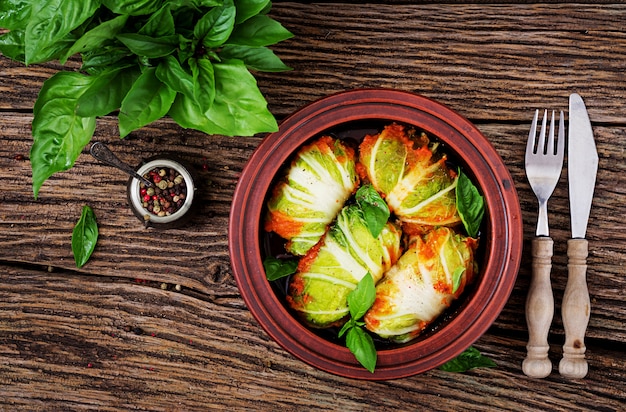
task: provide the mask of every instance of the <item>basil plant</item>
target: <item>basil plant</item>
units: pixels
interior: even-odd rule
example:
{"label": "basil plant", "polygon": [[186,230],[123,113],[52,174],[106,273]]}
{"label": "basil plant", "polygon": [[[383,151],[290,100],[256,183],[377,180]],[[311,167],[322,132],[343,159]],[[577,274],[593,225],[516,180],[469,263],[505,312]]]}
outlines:
{"label": "basil plant", "polygon": [[6,29],[0,36],[0,54],[28,65],[57,61],[64,64],[76,55],[80,60],[80,70],[60,71],[44,82],[33,110],[31,159],[33,174],[33,191],[36,198],[44,181],[56,172],[70,169],[94,133],[97,117],[118,113],[120,138],[167,115],[184,128],[191,128],[210,134],[245,136],[277,130],[277,124],[250,71],[278,72],[290,69],[267,47],[292,37],[291,33],[267,14],[271,6],[270,0],[3,0],[0,4],[0,28]]}

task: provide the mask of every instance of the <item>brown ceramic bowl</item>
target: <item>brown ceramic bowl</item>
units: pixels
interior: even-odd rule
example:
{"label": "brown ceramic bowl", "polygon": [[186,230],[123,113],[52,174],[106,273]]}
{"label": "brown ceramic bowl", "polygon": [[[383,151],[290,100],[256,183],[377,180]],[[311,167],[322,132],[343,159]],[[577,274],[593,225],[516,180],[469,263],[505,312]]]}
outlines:
{"label": "brown ceramic bowl", "polygon": [[[522,222],[520,206],[511,176],[494,148],[472,123],[449,108],[419,95],[389,89],[364,89],[335,94],[308,105],[283,121],[278,132],[268,135],[258,147],[243,170],[234,195],[229,224],[229,245],[232,269],[240,291],[250,311],[267,333],[282,347],[301,360],[322,370],[345,377],[373,380],[393,379],[423,373],[444,363],[460,354],[484,333],[495,320],[506,303],[516,279],[522,251]],[[300,146],[322,134],[331,133],[341,138],[357,139],[393,121],[414,126],[441,140],[450,158],[461,167],[479,188],[487,202],[478,255],[480,273],[471,288],[422,335],[408,344],[378,346],[378,362],[374,373],[369,372],[359,364],[342,342],[308,328],[298,321],[286,305],[282,286],[266,281],[262,260],[273,251],[275,241],[263,230],[262,223],[267,195],[277,174]]]}

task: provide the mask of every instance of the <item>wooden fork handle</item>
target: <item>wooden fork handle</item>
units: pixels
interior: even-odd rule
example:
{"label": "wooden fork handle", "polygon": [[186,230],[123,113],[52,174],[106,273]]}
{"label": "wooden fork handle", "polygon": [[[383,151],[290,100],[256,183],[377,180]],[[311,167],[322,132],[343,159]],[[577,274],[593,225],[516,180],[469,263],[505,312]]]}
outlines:
{"label": "wooden fork handle", "polygon": [[528,376],[534,378],[543,378],[549,375],[552,370],[552,364],[548,357],[549,346],[548,341],[548,335],[554,312],[554,300],[550,281],[551,263],[553,252],[553,240],[549,237],[535,237],[532,242],[532,274],[530,286],[526,302],[526,319],[528,327],[529,337],[527,347],[527,355],[522,364],[523,372]]}
{"label": "wooden fork handle", "polygon": [[562,306],[562,317],[565,333],[565,343],[563,347],[563,357],[559,364],[559,371],[562,376],[569,378],[577,379],[585,377],[588,371],[588,366],[585,356],[586,347],[583,341],[590,316],[590,301],[586,279],[586,272],[587,266],[586,261],[588,254],[588,241],[584,239],[569,239],[568,244],[568,278],[564,294]]}

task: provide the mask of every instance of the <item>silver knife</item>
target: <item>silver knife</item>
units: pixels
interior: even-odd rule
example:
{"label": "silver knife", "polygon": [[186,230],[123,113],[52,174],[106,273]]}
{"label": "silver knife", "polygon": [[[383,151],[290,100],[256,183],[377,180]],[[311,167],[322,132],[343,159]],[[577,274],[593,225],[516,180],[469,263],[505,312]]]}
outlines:
{"label": "silver knife", "polygon": [[585,238],[592,202],[598,166],[598,157],[591,125],[585,104],[580,96],[575,93],[569,96],[568,175],[572,239],[568,239],[568,278],[562,304],[562,318],[565,331],[565,343],[563,347],[563,357],[559,364],[559,372],[563,377],[578,379],[586,376],[588,369],[585,353],[584,338],[590,315],[590,301],[586,279],[588,248],[588,242]]}

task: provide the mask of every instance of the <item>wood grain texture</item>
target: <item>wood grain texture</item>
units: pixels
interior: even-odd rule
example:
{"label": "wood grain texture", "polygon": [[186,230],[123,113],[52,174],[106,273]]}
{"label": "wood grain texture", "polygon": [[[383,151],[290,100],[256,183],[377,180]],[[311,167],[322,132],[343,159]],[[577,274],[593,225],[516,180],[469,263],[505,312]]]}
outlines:
{"label": "wood grain texture", "polygon": [[[115,116],[99,118],[94,140],[105,141],[122,160],[132,164],[161,152],[175,152],[190,163],[199,176],[201,207],[191,226],[162,232],[146,229],[132,214],[126,202],[126,176],[83,153],[72,170],[56,174],[43,185],[39,199],[33,200],[29,157],[31,109],[44,80],[61,68],[54,64],[23,67],[0,56],[0,410],[303,410],[475,410],[479,411],[592,410],[614,411],[625,410],[626,291],[626,152],[626,6],[619,4],[445,4],[402,4],[392,1],[389,5],[276,2],[271,14],[296,35],[273,48],[294,71],[256,75],[272,111],[280,120],[306,104],[331,93],[359,87],[388,87],[417,92],[448,105],[473,121],[491,141],[513,176],[523,210],[525,250],[516,285],[501,315],[475,346],[498,363],[498,368],[453,374],[435,370],[416,377],[387,382],[362,382],[336,377],[309,367],[282,350],[255,322],[240,296],[230,270],[227,237],[230,204],[240,171],[263,137],[231,138],[182,129],[165,118],[120,141]],[[578,92],[584,98],[591,117],[600,159],[598,178],[588,231],[589,249],[587,277],[592,309],[585,341],[590,371],[585,379],[572,381],[560,377],[556,368],[565,341],[560,311],[567,278],[567,241],[569,237],[567,167],[549,203],[549,219],[554,246],[552,280],[556,314],[548,338],[554,370],[545,380],[528,380],[520,370],[528,337],[523,311],[531,275],[530,242],[534,234],[538,206],[523,171],[524,148],[534,109],[566,109],[569,93]],[[71,231],[84,203],[93,207],[100,227],[100,239],[91,260],[82,269],[75,269],[70,243]]]}
{"label": "wood grain texture", "polygon": [[[590,351],[589,358],[594,367],[584,382],[569,383],[555,374],[537,384],[520,378],[519,364],[524,355],[524,341],[488,332],[475,346],[495,361],[499,368],[475,370],[462,375],[433,370],[421,376],[386,382],[366,382],[340,378],[314,369],[291,357],[260,331],[248,311],[233,299],[210,299],[186,291],[163,290],[157,285],[116,278],[84,275],[61,270],[50,273],[2,266],[0,273],[0,390],[5,408],[27,407],[31,410],[86,409],[111,410],[129,409],[148,410],[207,410],[227,408],[237,410],[298,410],[313,405],[320,410],[429,410],[534,411],[549,406],[554,411],[581,410],[601,405],[607,410],[618,410],[623,400],[623,390],[620,386],[626,375],[620,363],[601,363],[606,359],[617,359],[619,353],[602,348]],[[504,353],[503,347],[514,348]],[[68,304],[59,306],[61,299]]]}

